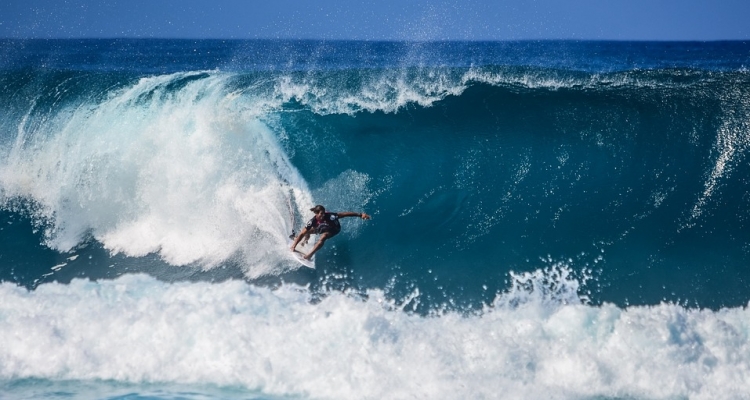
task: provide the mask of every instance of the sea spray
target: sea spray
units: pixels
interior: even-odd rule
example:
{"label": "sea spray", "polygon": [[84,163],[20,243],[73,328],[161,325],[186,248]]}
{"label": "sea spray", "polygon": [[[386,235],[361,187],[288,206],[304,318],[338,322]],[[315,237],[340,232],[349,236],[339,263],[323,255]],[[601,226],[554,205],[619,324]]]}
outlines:
{"label": "sea spray", "polygon": [[[156,253],[173,266],[197,263],[209,268],[240,253],[251,277],[269,273],[283,257],[262,242],[276,243],[284,237],[283,232],[291,231],[289,209],[279,207],[293,198],[295,208],[308,207],[312,202],[305,183],[283,153],[273,135],[264,124],[251,116],[242,120],[243,112],[223,90],[224,77],[190,73],[142,79],[135,85],[115,93],[104,103],[78,105],[25,133],[27,138],[15,144],[2,169],[3,194],[5,199],[28,198],[36,204],[33,214],[36,221],[45,221],[45,244],[60,251],[68,251],[91,235],[114,254],[121,253],[134,257]],[[248,251],[248,242],[256,249],[266,247],[270,252]]]}

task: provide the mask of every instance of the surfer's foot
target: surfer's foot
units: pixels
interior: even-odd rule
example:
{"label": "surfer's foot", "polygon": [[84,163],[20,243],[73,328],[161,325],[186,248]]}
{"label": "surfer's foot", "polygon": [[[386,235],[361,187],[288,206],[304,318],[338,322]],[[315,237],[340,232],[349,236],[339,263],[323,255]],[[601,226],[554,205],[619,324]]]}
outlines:
{"label": "surfer's foot", "polygon": [[309,261],[311,260],[311,256],[310,255],[306,255],[302,258]]}

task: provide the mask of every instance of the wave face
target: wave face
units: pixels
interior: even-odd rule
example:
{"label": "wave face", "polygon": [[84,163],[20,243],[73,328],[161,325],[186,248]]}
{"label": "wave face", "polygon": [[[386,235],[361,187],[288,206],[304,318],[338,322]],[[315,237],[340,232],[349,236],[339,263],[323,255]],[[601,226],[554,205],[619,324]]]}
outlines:
{"label": "wave face", "polygon": [[[208,396],[294,397],[490,397],[499,391],[537,398],[736,398],[748,390],[740,372],[746,369],[749,244],[750,48],[746,43],[511,42],[507,43],[393,43],[292,41],[66,40],[60,41],[0,41],[0,258],[1,336],[18,345],[0,351],[0,378],[19,395],[40,385],[116,393],[130,383],[144,395],[155,389],[145,383],[192,384]],[[288,251],[288,236],[302,227],[315,203],[334,211],[367,211],[373,220],[343,219],[343,231],[317,254],[315,271],[301,270]],[[212,361],[202,370],[193,369],[207,353],[191,353],[191,346],[207,350]],[[144,364],[128,358],[133,347],[149,354]],[[37,358],[38,354],[64,354],[71,355],[50,363]],[[335,349],[342,357],[326,359],[320,351]],[[321,380],[311,377],[329,359]],[[320,382],[346,382],[336,390]],[[157,335],[141,328],[158,323]],[[20,329],[35,341],[14,336]]]}

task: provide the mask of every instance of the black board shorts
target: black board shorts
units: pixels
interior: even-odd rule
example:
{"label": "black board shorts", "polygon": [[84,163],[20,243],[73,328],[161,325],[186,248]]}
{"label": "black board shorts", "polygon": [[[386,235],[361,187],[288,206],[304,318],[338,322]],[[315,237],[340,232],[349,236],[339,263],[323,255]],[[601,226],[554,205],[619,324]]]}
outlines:
{"label": "black board shorts", "polygon": [[315,231],[316,234],[319,234],[328,233],[328,238],[334,237],[335,236],[340,232],[341,228],[337,226],[326,225],[322,225],[318,227],[317,227]]}

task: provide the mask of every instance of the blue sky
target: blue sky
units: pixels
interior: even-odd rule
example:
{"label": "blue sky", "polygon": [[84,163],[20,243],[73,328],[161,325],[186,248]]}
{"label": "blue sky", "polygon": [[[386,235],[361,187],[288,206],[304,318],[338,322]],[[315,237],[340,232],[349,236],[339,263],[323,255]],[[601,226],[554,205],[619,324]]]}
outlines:
{"label": "blue sky", "polygon": [[525,0],[521,1],[489,0],[257,0],[251,1],[223,0],[1,0],[0,5],[0,38],[86,38],[99,37],[176,38],[292,38],[382,40],[510,40],[541,39],[646,40],[725,40],[750,39],[750,0]]}

